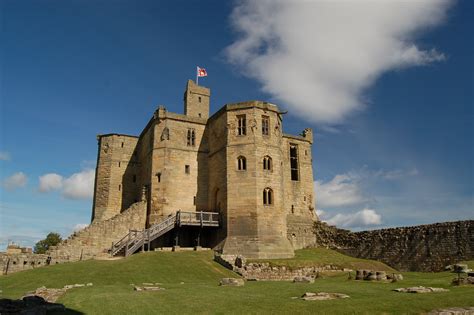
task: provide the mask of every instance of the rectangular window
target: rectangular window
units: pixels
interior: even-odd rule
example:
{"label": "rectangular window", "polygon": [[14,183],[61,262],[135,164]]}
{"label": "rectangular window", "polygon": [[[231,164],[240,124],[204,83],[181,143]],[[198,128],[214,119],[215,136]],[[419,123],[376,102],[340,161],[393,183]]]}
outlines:
{"label": "rectangular window", "polygon": [[290,162],[291,176],[291,180],[296,181],[300,180],[299,179],[298,160],[298,149],[297,145],[292,145],[294,144],[290,145]]}
{"label": "rectangular window", "polygon": [[190,165],[185,165],[185,172],[186,174],[190,174]]}
{"label": "rectangular window", "polygon": [[238,122],[238,135],[241,136],[246,135],[246,115],[239,115],[237,116]]}
{"label": "rectangular window", "polygon": [[189,128],[187,131],[187,146],[195,146],[195,129]]}
{"label": "rectangular window", "polygon": [[262,116],[262,135],[269,135],[269,117],[267,116]]}

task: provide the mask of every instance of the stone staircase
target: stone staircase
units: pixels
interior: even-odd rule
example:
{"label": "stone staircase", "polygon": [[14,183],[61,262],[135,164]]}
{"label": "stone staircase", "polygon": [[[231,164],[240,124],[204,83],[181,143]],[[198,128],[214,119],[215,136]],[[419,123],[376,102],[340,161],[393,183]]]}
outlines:
{"label": "stone staircase", "polygon": [[110,250],[111,244],[119,241],[132,230],[143,230],[146,224],[146,201],[141,201],[133,204],[123,212],[109,219],[102,221],[93,223],[84,229],[74,233],[67,239],[62,242],[57,246],[51,247],[47,253],[51,258],[51,263],[69,261],[74,261],[95,258],[99,258],[102,256],[109,256],[108,251]]}

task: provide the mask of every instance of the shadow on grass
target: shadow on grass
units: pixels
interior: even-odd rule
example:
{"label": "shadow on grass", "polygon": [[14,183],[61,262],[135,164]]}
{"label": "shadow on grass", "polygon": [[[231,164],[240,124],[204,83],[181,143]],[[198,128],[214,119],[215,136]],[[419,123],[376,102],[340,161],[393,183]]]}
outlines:
{"label": "shadow on grass", "polygon": [[63,305],[58,303],[51,303],[46,301],[42,298],[37,296],[28,296],[18,300],[6,299],[0,299],[0,314],[4,315],[11,314],[76,314],[74,315],[85,314],[80,312],[67,308]]}

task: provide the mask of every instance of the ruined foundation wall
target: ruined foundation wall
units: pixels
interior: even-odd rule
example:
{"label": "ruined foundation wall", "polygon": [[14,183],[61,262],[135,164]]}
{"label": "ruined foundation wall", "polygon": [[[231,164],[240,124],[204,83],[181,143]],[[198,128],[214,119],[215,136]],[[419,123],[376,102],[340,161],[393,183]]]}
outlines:
{"label": "ruined foundation wall", "polygon": [[349,231],[335,228],[321,222],[316,222],[316,245],[331,248],[336,248],[349,255],[354,257],[379,260],[401,271],[442,271],[446,265],[465,260],[470,260],[474,258],[474,220],[449,222],[407,227],[403,227],[353,233]]}
{"label": "ruined foundation wall", "polygon": [[33,269],[45,266],[50,264],[54,264],[61,263],[67,261],[67,260],[58,259],[53,262],[51,259],[48,259],[49,255],[44,254],[22,253],[14,254],[0,253],[0,266],[1,272],[0,276],[10,274],[16,272]]}

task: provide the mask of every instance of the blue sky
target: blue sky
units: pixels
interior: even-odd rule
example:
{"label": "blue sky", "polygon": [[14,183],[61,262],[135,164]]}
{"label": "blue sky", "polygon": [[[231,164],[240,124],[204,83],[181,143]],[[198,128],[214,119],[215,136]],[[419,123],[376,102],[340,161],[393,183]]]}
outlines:
{"label": "blue sky", "polygon": [[272,101],[288,111],[284,123],[285,132],[296,134],[306,127],[313,127],[316,132],[313,156],[317,208],[322,219],[339,226],[355,230],[471,219],[474,213],[473,90],[473,45],[470,32],[474,27],[474,6],[471,1],[447,1],[387,2],[381,5],[366,1],[343,2],[199,1],[47,1],[1,0],[0,168],[0,248],[10,239],[29,246],[50,231],[57,231],[66,236],[76,227],[89,223],[92,204],[90,194],[97,149],[96,135],[111,132],[138,135],[158,105],[164,104],[171,111],[182,113],[182,95],[187,79],[194,79],[196,64],[206,68],[209,76],[199,82],[212,90],[211,113],[226,103],[256,99]]}

